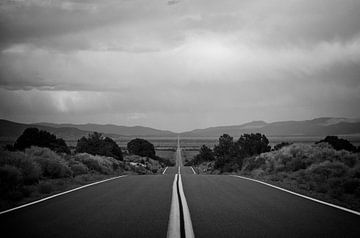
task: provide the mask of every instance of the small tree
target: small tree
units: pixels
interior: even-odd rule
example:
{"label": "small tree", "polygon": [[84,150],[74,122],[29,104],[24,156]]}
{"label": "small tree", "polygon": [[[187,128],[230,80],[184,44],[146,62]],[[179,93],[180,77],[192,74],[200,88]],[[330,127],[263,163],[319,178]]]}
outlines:
{"label": "small tree", "polygon": [[129,153],[141,156],[144,156],[149,157],[155,159],[156,157],[155,148],[154,150],[154,145],[152,144],[148,141],[144,139],[136,138],[127,143],[127,148]]}
{"label": "small tree", "polygon": [[244,158],[270,151],[271,147],[269,146],[269,142],[265,135],[258,134],[245,134],[240,137],[238,141],[234,142],[232,137],[226,134],[225,134],[219,138],[219,144],[214,147],[214,153],[216,157],[215,164],[215,168],[220,168],[223,172],[227,172],[240,169],[242,165]]}
{"label": "small tree", "polygon": [[271,148],[269,145],[269,142],[265,135],[258,133],[254,134],[252,133],[250,134],[246,134],[242,135],[236,143],[236,146],[240,152],[244,157],[249,157],[251,156],[260,154],[264,152],[269,152]]}
{"label": "small tree", "polygon": [[355,152],[358,151],[356,147],[347,140],[340,138],[339,138],[336,136],[326,136],[325,139],[321,140],[317,142],[316,143],[316,144],[320,143],[325,142],[329,144],[336,150],[346,150],[351,152]]}
{"label": "small tree", "polygon": [[76,147],[76,152],[81,153],[85,152],[94,155],[100,155],[105,156],[112,157],[118,160],[122,160],[123,158],[121,148],[117,145],[115,141],[108,137],[104,137],[101,133],[95,132],[86,137],[83,137],[78,140]]}
{"label": "small tree", "polygon": [[219,157],[231,154],[234,152],[234,144],[233,137],[232,137],[227,134],[223,134],[219,139],[219,144],[214,147],[214,154]]}
{"label": "small tree", "polygon": [[199,154],[197,154],[191,162],[191,164],[195,165],[200,164],[203,162],[207,161],[211,161],[215,160],[214,154],[212,150],[208,147],[206,145],[202,145],[202,147],[200,149]]}
{"label": "small tree", "polygon": [[27,128],[23,133],[16,141],[14,145],[14,150],[23,150],[32,146],[46,147],[56,152],[61,153],[65,153],[69,154],[71,152],[70,151],[66,144],[64,140],[60,138],[58,138],[54,135],[48,132],[43,130],[39,130],[38,128]]}

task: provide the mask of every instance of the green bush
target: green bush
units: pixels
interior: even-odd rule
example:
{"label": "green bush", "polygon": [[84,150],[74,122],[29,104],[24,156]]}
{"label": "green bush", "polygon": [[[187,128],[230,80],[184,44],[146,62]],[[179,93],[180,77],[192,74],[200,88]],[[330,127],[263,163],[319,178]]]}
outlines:
{"label": "green bush", "polygon": [[331,178],[340,177],[345,176],[347,172],[349,169],[347,166],[340,162],[335,162],[325,161],[323,162],[318,164],[314,164],[309,167],[306,172],[312,176],[311,180],[312,179],[315,179],[320,182],[324,181],[324,182]]}
{"label": "green bush", "polygon": [[40,165],[42,172],[42,176],[52,178],[61,178],[68,177],[72,176],[72,172],[71,170],[67,165],[66,161],[57,154],[49,149],[47,148],[31,147],[30,149],[26,149],[25,152],[26,155]]}
{"label": "green bush", "polygon": [[91,170],[104,174],[113,174],[120,166],[120,162],[117,160],[110,157],[99,156],[95,156],[85,153],[82,153],[75,155],[74,159],[82,163],[87,166],[88,169]]}
{"label": "green bush", "polygon": [[210,161],[214,161],[215,159],[213,151],[208,147],[206,145],[202,145],[202,147],[200,149],[199,154],[196,155],[193,160],[192,160],[186,165],[196,165],[200,164],[204,162]]}
{"label": "green bush", "polygon": [[127,149],[130,154],[138,155],[144,157],[149,157],[155,159],[156,155],[154,147],[155,146],[148,141],[144,139],[136,138],[127,143]]}
{"label": "green bush", "polygon": [[360,154],[351,152],[344,150],[337,151],[326,143],[319,143],[314,145],[302,144],[294,144],[283,147],[279,150],[263,153],[257,156],[246,158],[243,163],[242,172],[246,174],[251,174],[254,176],[262,176],[276,182],[285,182],[296,186],[301,189],[314,191],[340,201],[348,201],[355,200],[360,198]]}
{"label": "green bush", "polygon": [[47,194],[51,193],[54,190],[53,185],[49,182],[43,182],[39,184],[38,190],[40,194]]}
{"label": "green bush", "polygon": [[20,170],[14,166],[10,165],[5,165],[1,167],[0,168],[0,186],[1,190],[6,191],[11,190],[15,188],[23,183],[23,178]]}
{"label": "green bush", "polygon": [[356,152],[357,150],[357,148],[347,140],[340,138],[339,138],[336,136],[327,136],[323,139],[318,142],[315,143],[321,143],[325,142],[330,144],[335,150],[344,150],[352,152]]}
{"label": "green bush", "polygon": [[24,152],[18,152],[0,151],[0,166],[7,165],[11,165],[19,169],[21,173],[23,178],[23,182],[26,184],[32,184],[38,182],[40,178],[41,174],[41,170],[39,165],[32,160],[27,157]]}
{"label": "green bush", "polygon": [[70,164],[70,167],[72,171],[74,176],[80,175],[83,174],[87,174],[89,171],[88,167],[85,165],[81,163],[73,163],[75,164]]}
{"label": "green bush", "polygon": [[36,128],[26,128],[23,133],[16,141],[14,145],[14,149],[17,150],[23,150],[32,146],[46,147],[51,149],[59,153],[65,153],[69,154],[71,152],[70,151],[66,144],[64,140],[60,138],[58,138],[54,135],[46,131],[40,130]]}
{"label": "green bush", "polygon": [[108,137],[103,137],[101,133],[94,132],[87,137],[83,137],[78,140],[76,147],[76,152],[79,153],[86,153],[94,155],[99,155],[103,156],[112,157],[118,160],[123,160],[123,157],[121,149],[116,143],[115,141]]}

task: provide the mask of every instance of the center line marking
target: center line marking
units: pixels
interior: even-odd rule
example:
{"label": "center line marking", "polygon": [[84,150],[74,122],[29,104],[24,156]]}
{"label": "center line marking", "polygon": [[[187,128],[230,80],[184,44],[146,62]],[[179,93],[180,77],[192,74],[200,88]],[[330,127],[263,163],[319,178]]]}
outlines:
{"label": "center line marking", "polygon": [[179,173],[179,189],[181,200],[181,201],[183,208],[183,215],[185,230],[185,237],[188,238],[195,238],[193,229],[192,224],[190,213],[186,199],[183,189],[183,188],[181,176]]}
{"label": "center line marking", "polygon": [[172,194],[172,199],[168,227],[167,238],[178,238],[182,237],[189,238],[195,238],[194,233],[192,223],[188,206],[185,195],[183,189],[182,180],[180,174],[175,174],[173,185]]}

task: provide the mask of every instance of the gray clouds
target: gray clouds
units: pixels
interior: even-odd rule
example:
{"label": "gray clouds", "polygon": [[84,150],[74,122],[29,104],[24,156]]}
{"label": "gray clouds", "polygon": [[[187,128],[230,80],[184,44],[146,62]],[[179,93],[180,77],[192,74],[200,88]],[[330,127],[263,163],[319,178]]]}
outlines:
{"label": "gray clouds", "polygon": [[0,117],[25,121],[33,121],[110,122],[118,124],[142,124],[179,130],[218,124],[235,124],[250,120],[262,119],[266,120],[303,119],[320,116],[337,116],[360,117],[357,107],[360,93],[360,16],[360,2],[351,0],[318,0],[310,2],[302,0],[285,1],[277,0],[179,1],[146,0],[66,1],[32,0],[27,1],[3,1],[0,5],[0,88],[1,92]]}

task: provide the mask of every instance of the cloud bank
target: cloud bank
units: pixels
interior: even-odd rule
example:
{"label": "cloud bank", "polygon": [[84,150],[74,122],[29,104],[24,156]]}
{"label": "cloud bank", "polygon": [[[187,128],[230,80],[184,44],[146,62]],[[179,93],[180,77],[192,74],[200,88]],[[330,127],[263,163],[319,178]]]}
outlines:
{"label": "cloud bank", "polygon": [[56,122],[91,122],[133,125],[140,124],[179,131],[222,124],[237,124],[251,120],[268,120],[306,119],[322,116],[360,117],[360,112],[357,108],[360,101],[360,2],[349,0],[317,0],[310,2],[302,0],[284,1],[279,0],[231,1],[201,0],[197,1],[127,0],[85,1],[11,0],[0,2],[0,117],[25,122],[49,121]]}

